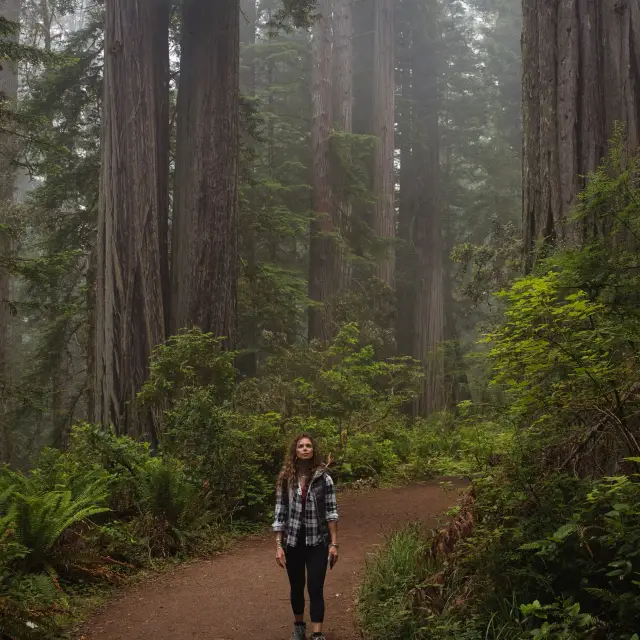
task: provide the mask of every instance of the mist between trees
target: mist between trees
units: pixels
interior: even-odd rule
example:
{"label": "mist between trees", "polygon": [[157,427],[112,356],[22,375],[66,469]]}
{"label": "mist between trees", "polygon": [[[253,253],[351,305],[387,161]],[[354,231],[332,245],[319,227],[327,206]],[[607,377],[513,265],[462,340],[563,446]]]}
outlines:
{"label": "mist between trees", "polygon": [[516,3],[414,2],[263,2],[185,3],[179,7],[160,0],[99,3],[49,0],[23,3],[18,65],[4,67],[8,99],[19,97],[17,112],[7,106],[4,144],[15,148],[5,159],[2,337],[3,459],[21,466],[44,444],[64,445],[74,419],[114,425],[116,432],[157,442],[161,417],[133,407],[154,349],[182,329],[194,327],[224,338],[226,346],[239,352],[237,366],[242,377],[259,375],[270,353],[311,339],[327,345],[346,322],[360,322],[378,335],[378,356],[407,355],[422,363],[425,381],[411,411],[422,417],[451,406],[471,393],[461,357],[484,310],[462,294],[449,254],[458,243],[484,243],[497,226],[515,225],[519,217],[519,8]]}
{"label": "mist between trees", "polygon": [[0,548],[2,631],[25,638],[67,623],[78,574],[100,585],[161,559],[220,547],[232,524],[263,522],[271,510],[275,475],[291,433],[307,429],[322,438],[337,482],[410,482],[444,474],[480,474],[449,529],[427,538],[415,528],[396,534],[369,569],[358,601],[362,628],[371,639],[602,638],[638,640],[638,462],[640,458],[638,374],[639,108],[640,3],[636,0],[222,0],[21,0],[5,0],[0,13],[0,387]]}

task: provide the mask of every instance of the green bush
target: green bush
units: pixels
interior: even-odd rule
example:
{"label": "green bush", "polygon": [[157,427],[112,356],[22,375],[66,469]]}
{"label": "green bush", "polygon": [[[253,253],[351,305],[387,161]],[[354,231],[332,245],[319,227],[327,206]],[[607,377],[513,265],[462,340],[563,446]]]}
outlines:
{"label": "green bush", "polygon": [[[56,617],[67,610],[66,599],[50,576],[45,574],[21,574],[6,570],[5,560],[0,561],[0,638],[20,638],[20,640],[43,640],[51,638],[56,629]],[[0,542],[0,555],[6,551],[2,542]]]}
{"label": "green bush", "polygon": [[496,459],[510,451],[512,435],[509,428],[502,422],[478,418],[465,403],[459,407],[459,414],[445,413],[433,415],[429,420],[419,420],[406,430],[405,438],[396,438],[395,443],[404,443],[405,455],[401,456],[404,475],[409,478],[431,478],[442,475],[470,475],[485,469]]}
{"label": "green bush", "polygon": [[197,547],[203,533],[207,531],[214,518],[214,514],[207,510],[205,494],[187,476],[183,463],[169,458],[150,459],[145,466],[144,472],[139,475],[137,485],[140,514],[134,521],[134,528],[139,534],[143,532],[147,547],[152,556],[173,555],[178,552],[192,550]]}
{"label": "green bush", "polygon": [[170,337],[165,344],[160,345],[155,351],[150,364],[149,379],[139,395],[139,401],[142,405],[162,407],[169,406],[195,389],[207,388],[215,395],[220,404],[231,397],[235,386],[236,373],[234,363],[237,353],[223,350],[224,340],[209,333],[203,333],[195,328]]}
{"label": "green bush", "polygon": [[78,504],[97,487],[102,487],[103,501],[108,507],[101,517],[96,511],[94,521],[97,526],[83,534],[83,551],[88,554],[93,546],[95,556],[111,557],[119,562],[136,565],[145,564],[151,557],[172,555],[194,549],[209,539],[216,541],[219,537],[211,530],[218,514],[210,509],[208,497],[210,490],[195,481],[192,474],[186,472],[184,464],[172,456],[150,457],[148,446],[126,437],[117,437],[93,425],[83,424],[73,428],[69,449],[65,452],[46,449],[41,455],[38,467],[33,470],[26,482],[42,495],[57,496],[63,492],[69,504]]}
{"label": "green bush", "polygon": [[[610,155],[589,180],[576,213],[576,222],[589,229],[607,224],[608,234],[590,237],[584,246],[564,248],[538,261],[532,273],[519,279],[499,294],[504,314],[486,334],[478,359],[488,366],[491,391],[482,394],[485,406],[462,405],[455,429],[445,420],[411,433],[414,457],[407,463],[415,468],[455,468],[455,464],[474,461],[476,469],[487,466],[483,461],[502,457],[502,465],[486,469],[475,481],[474,529],[443,556],[413,552],[416,566],[405,571],[406,583],[390,576],[378,580],[379,568],[393,563],[399,552],[393,543],[367,575],[360,610],[370,638],[471,639],[552,638],[556,640],[637,640],[640,626],[640,434],[638,382],[640,254],[636,240],[640,231],[640,159],[626,157],[620,137],[613,141]],[[402,538],[408,551],[420,548],[418,541]],[[386,630],[378,620],[398,621],[396,629]],[[386,590],[385,579],[398,586],[396,590]]]}
{"label": "green bush", "polygon": [[432,537],[415,527],[395,533],[373,563],[369,563],[360,593],[358,609],[367,638],[374,640],[390,637],[424,640],[470,638],[550,638],[566,640],[629,640],[637,633],[640,612],[640,485],[636,479],[622,476],[594,481],[565,476],[547,478],[527,487],[518,484],[517,478],[499,475],[480,478],[476,484],[477,501],[473,509],[474,528],[469,538],[459,540],[452,554],[443,558],[432,552]]}
{"label": "green bush", "polygon": [[207,494],[208,508],[224,519],[239,515],[253,519],[260,519],[271,510],[274,496],[274,480],[279,462],[284,455],[281,430],[278,423],[278,416],[274,414],[254,415],[243,415],[232,411],[230,407],[219,407],[215,393],[207,388],[197,389],[177,402],[166,414],[165,436],[163,440],[165,451],[183,461],[191,477]]}
{"label": "green bush", "polygon": [[330,420],[342,441],[352,433],[363,431],[398,414],[416,397],[421,376],[420,368],[409,358],[380,358],[371,344],[366,342],[363,330],[356,323],[344,326],[328,349],[316,343],[295,346],[280,350],[269,359],[261,376],[244,382],[237,390],[236,403],[240,410],[247,413],[276,412],[286,425],[290,421],[295,424],[307,419]]}
{"label": "green bush", "polygon": [[408,452],[400,456],[397,443],[402,440],[410,422],[402,410],[416,397],[421,373],[415,363],[406,358],[380,359],[372,345],[367,343],[367,335],[356,323],[344,326],[328,349],[316,343],[281,348],[274,353],[259,376],[234,385],[233,357],[221,351],[219,340],[210,335],[190,332],[175,337],[158,349],[152,362],[150,378],[139,399],[148,409],[163,411],[162,446],[164,451],[184,462],[194,482],[208,490],[210,508],[217,513],[254,519],[263,517],[272,510],[275,477],[293,434],[304,430],[316,434],[335,461],[332,469],[337,480],[349,481],[370,477],[389,479],[403,478],[414,469],[409,466],[398,475],[399,462],[407,460]]}
{"label": "green bush", "polygon": [[148,444],[138,442],[131,438],[123,436],[118,437],[96,425],[83,423],[74,426],[71,431],[68,450],[44,449],[29,476],[44,490],[56,490],[62,487],[69,488],[75,496],[92,479],[102,478],[106,480],[108,489],[108,505],[114,517],[126,519],[138,513],[136,480],[149,461],[150,457]]}
{"label": "green bush", "polygon": [[358,610],[360,626],[366,637],[373,639],[391,638],[398,639],[417,640],[423,637],[421,630],[426,621],[417,615],[416,604],[417,589],[422,587],[430,573],[431,567],[427,561],[429,546],[424,530],[418,525],[413,525],[392,534],[383,548],[367,561],[365,576],[359,590],[358,599]]}
{"label": "green bush", "polygon": [[12,526],[11,540],[1,544],[14,552],[6,566],[7,576],[2,606],[16,618],[21,602],[29,602],[23,620],[41,619],[37,625],[24,627],[31,636],[57,623],[58,612],[67,610],[66,599],[80,572],[86,585],[101,585],[158,559],[197,553],[221,544],[231,524],[268,521],[273,509],[276,477],[293,433],[309,431],[318,437],[325,452],[332,454],[332,474],[339,483],[371,478],[392,482],[431,477],[445,469],[477,469],[491,447],[483,439],[471,440],[472,425],[456,426],[446,414],[427,422],[413,422],[405,411],[416,397],[422,372],[409,358],[381,358],[370,341],[370,331],[349,323],[328,348],[315,343],[277,349],[257,378],[240,382],[234,367],[235,354],[223,351],[219,338],[193,330],[173,337],[157,349],[151,363],[149,380],[137,399],[141,407],[161,415],[160,448],[152,453],[148,445],[87,423],[73,427],[67,450],[45,449],[28,475],[0,474],[0,515],[9,518]]}

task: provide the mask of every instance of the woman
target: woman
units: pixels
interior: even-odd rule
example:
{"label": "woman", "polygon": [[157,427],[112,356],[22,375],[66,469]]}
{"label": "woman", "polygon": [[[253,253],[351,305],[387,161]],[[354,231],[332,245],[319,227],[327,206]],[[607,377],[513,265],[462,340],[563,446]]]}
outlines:
{"label": "woman", "polygon": [[325,465],[321,464],[319,452],[312,437],[303,433],[294,439],[278,479],[275,518],[273,529],[276,533],[276,560],[279,566],[287,569],[291,590],[291,603],[295,620],[291,640],[306,640],[306,625],[304,621],[305,600],[304,596],[305,570],[310,603],[310,613],[313,640],[325,640],[322,630],[325,612],[323,591],[328,561],[333,567],[338,559],[337,528],[338,516],[335,487]]}

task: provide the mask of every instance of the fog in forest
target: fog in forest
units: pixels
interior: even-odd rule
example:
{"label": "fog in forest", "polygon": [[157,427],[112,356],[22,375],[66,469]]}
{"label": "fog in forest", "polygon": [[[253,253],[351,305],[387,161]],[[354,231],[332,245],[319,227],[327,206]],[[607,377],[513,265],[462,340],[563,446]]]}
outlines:
{"label": "fog in forest", "polygon": [[640,221],[640,0],[3,0],[0,14],[0,577],[0,637],[41,639],[78,619],[77,599],[102,590],[162,561],[217,551],[271,517],[278,473],[294,433],[317,436],[337,487],[405,486],[451,477],[472,488],[450,513],[452,525],[433,535],[402,528],[367,566],[355,608],[362,637],[423,640],[531,638],[637,640],[640,445],[637,305]]}

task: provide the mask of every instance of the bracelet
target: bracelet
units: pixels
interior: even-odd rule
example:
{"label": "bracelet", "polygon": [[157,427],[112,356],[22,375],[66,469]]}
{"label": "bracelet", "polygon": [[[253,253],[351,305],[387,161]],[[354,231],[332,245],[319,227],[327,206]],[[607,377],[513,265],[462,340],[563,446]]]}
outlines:
{"label": "bracelet", "polygon": [[329,547],[333,547],[337,549],[339,548],[339,545],[336,543],[331,543],[330,542]]}
{"label": "bracelet", "polygon": [[282,543],[279,539],[277,542],[276,540],[276,547],[280,549],[284,548],[283,547]]}

